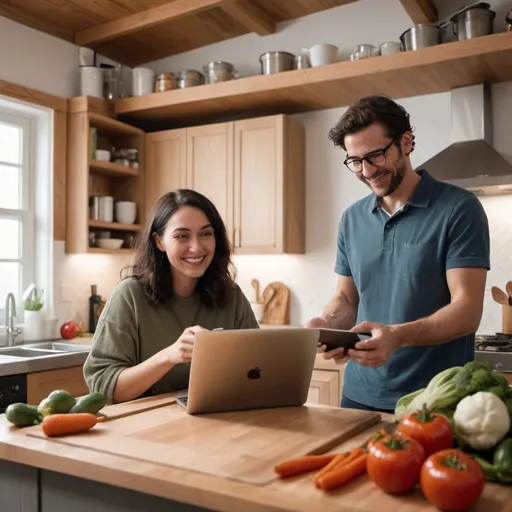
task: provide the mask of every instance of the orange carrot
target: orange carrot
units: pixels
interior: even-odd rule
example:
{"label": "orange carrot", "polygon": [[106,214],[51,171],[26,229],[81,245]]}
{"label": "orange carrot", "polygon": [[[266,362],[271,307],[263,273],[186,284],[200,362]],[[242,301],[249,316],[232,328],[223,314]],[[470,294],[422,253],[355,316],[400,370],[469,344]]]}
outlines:
{"label": "orange carrot", "polygon": [[301,457],[280,463],[275,466],[275,472],[279,474],[282,479],[302,473],[319,469],[323,467],[334,459],[337,454],[325,454],[323,455],[314,455]]}
{"label": "orange carrot", "polygon": [[44,434],[50,437],[84,432],[90,429],[96,425],[98,421],[102,421],[96,415],[88,413],[72,413],[70,414],[54,414],[45,417],[41,425]]}
{"label": "orange carrot", "polygon": [[360,448],[353,448],[353,449],[343,454],[341,454],[337,457],[314,476],[314,482],[317,487],[319,487],[318,483],[321,478],[332,471],[336,470],[341,467],[349,463],[358,457],[360,457],[365,452]]}
{"label": "orange carrot", "polygon": [[335,469],[319,479],[317,486],[324,491],[328,491],[345,484],[353,480],[366,471],[367,457],[368,457],[366,453],[360,455],[347,464],[343,464],[340,468]]}

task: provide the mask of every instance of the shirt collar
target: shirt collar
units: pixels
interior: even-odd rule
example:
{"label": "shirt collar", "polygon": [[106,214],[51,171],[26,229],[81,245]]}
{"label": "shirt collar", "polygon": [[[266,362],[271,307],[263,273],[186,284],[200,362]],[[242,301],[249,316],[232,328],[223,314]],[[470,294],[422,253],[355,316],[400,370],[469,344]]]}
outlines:
{"label": "shirt collar", "polygon": [[[417,207],[424,208],[428,207],[430,203],[435,186],[436,181],[424,168],[414,172],[417,172],[421,179],[416,188],[412,196],[406,204]],[[378,196],[374,196],[370,202],[370,212],[375,213],[380,207]]]}

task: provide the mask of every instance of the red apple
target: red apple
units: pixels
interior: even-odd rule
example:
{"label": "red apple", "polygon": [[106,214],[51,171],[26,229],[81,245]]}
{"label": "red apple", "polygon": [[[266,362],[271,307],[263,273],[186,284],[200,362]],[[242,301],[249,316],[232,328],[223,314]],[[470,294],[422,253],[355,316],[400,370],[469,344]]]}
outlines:
{"label": "red apple", "polygon": [[75,322],[71,321],[69,321],[64,323],[61,327],[60,331],[61,335],[64,339],[72,339],[76,337],[79,329],[78,330],[78,326]]}

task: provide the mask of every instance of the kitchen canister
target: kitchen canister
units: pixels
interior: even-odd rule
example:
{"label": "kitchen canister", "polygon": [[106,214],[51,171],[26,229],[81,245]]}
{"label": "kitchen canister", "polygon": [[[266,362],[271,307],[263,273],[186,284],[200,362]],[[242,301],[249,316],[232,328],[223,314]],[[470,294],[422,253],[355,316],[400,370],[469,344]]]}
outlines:
{"label": "kitchen canister", "polygon": [[102,69],[95,66],[80,66],[80,95],[103,99],[103,92],[104,88],[103,77],[103,73]]}
{"label": "kitchen canister", "polygon": [[137,213],[137,203],[130,201],[116,201],[115,206],[115,213],[116,221],[120,223],[127,224],[132,224],[135,222]]}
{"label": "kitchen canister", "polygon": [[152,69],[139,67],[132,70],[132,96],[141,96],[153,93],[155,85],[155,73]]}
{"label": "kitchen canister", "polygon": [[98,196],[98,206],[99,220],[106,222],[113,222],[114,214],[114,201],[113,197],[109,196]]}
{"label": "kitchen canister", "polygon": [[338,47],[330,44],[321,43],[312,46],[312,47],[303,49],[302,53],[308,56],[312,67],[314,67],[331,64],[337,62],[338,58]]}

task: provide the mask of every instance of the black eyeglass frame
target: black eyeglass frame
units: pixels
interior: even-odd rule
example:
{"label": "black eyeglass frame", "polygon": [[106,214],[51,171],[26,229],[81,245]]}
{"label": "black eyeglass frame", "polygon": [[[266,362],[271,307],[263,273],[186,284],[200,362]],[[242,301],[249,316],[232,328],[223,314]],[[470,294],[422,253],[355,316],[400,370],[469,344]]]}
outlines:
{"label": "black eyeglass frame", "polygon": [[[376,165],[371,160],[372,157],[383,157],[386,159],[386,153],[397,140],[401,138],[401,134],[393,139],[383,148],[375,150],[361,158],[350,157],[346,157],[343,163],[349,170],[351,172],[355,174],[362,172],[363,167],[362,166],[363,161],[367,161],[370,165],[374,166]],[[349,165],[357,161],[361,167],[359,170],[353,170]],[[386,163],[386,160],[383,162]]]}

